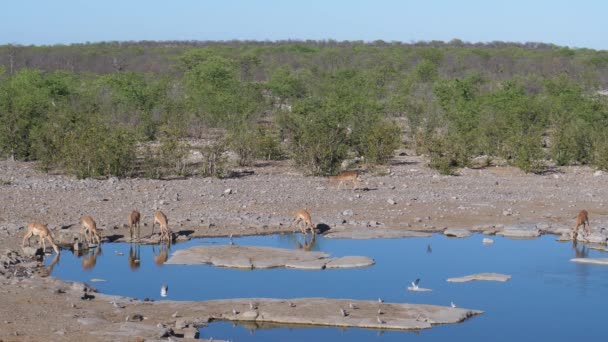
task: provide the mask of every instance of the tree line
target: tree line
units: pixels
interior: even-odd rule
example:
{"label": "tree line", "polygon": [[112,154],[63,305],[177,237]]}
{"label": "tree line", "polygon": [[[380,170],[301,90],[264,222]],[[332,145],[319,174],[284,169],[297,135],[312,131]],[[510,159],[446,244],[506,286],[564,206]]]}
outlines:
{"label": "tree line", "polygon": [[[604,169],[608,168],[608,134],[604,132],[608,117],[608,99],[598,91],[608,88],[608,52],[533,43],[520,44],[497,42],[476,45],[456,40],[449,42],[425,42],[413,43],[310,41],[258,42],[116,42],[62,46],[0,46],[0,157],[24,160],[37,160],[43,169],[60,169],[80,177],[115,176],[226,175],[225,151],[235,152],[241,165],[249,165],[256,159],[290,158],[308,174],[323,175],[339,173],[343,161],[356,159],[368,164],[385,164],[403,142],[429,157],[430,165],[448,175],[460,167],[471,165],[472,157],[485,156],[487,163],[498,157],[529,172],[541,172],[549,165],[589,164]],[[204,146],[190,146],[187,139],[203,137],[213,131],[221,132],[220,139]],[[188,162],[189,152],[199,148],[204,162],[194,165]]]}

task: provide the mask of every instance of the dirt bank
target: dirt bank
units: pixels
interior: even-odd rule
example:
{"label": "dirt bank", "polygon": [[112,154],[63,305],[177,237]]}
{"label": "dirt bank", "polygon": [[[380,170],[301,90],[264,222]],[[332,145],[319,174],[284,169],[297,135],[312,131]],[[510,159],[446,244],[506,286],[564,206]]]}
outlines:
{"label": "dirt bank", "polygon": [[[43,278],[45,271],[10,251],[21,252],[19,246],[25,232],[23,228],[29,221],[47,222],[54,234],[68,236],[78,232],[77,222],[82,215],[94,216],[104,236],[120,237],[129,234],[124,225],[132,208],[140,211],[147,226],[142,227],[142,234],[149,234],[154,209],[162,209],[169,217],[169,226],[175,231],[188,231],[193,236],[247,235],[286,231],[298,207],[307,207],[315,224],[323,223],[335,230],[363,229],[441,231],[447,227],[483,230],[499,224],[530,223],[546,223],[557,226],[573,227],[575,214],[583,207],[589,211],[592,228],[602,222],[607,211],[604,203],[608,193],[608,176],[586,167],[566,167],[544,175],[530,175],[509,167],[496,167],[462,170],[459,176],[442,176],[424,166],[417,156],[402,156],[395,159],[389,169],[379,174],[372,172],[363,173],[362,177],[366,190],[337,189],[322,177],[304,177],[286,162],[270,163],[248,169],[242,177],[227,179],[142,180],[138,179],[80,180],[60,175],[49,175],[36,171],[34,164],[0,161],[0,273],[0,340],[7,341],[75,340],[102,341],[108,338],[97,334],[107,324],[125,321],[125,310],[114,307],[105,297],[86,300],[62,294],[61,283],[51,278]],[[155,328],[159,322],[170,321],[172,312],[149,309],[143,304],[136,310],[148,319],[141,322]]]}

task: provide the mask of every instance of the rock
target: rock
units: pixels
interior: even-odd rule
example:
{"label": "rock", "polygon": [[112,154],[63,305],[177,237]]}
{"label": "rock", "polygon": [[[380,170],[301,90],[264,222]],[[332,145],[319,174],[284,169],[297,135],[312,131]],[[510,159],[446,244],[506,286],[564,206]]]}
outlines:
{"label": "rock", "polygon": [[449,228],[445,230],[444,230],[443,234],[448,237],[465,238],[471,236],[472,234],[469,230],[461,228]]}
{"label": "rock", "polygon": [[489,238],[483,238],[482,243],[482,244],[487,245],[493,244],[494,242],[495,241]]}
{"label": "rock", "polygon": [[608,258],[572,258],[574,259],[570,259],[570,261],[578,263],[594,264],[601,265],[608,265]]}
{"label": "rock", "polygon": [[79,242],[75,242],[73,246],[73,250],[76,251],[81,251],[87,249],[87,247],[83,244],[85,243]]}
{"label": "rock", "polygon": [[396,204],[395,200],[391,199],[389,199],[388,198],[387,203],[391,205],[395,205]]}
{"label": "rock", "polygon": [[503,230],[496,233],[498,235],[510,238],[536,238],[540,236],[540,232],[534,224],[517,224],[505,226]]}
{"label": "rock", "polygon": [[473,281],[492,281],[505,282],[511,279],[511,276],[502,274],[494,273],[478,273],[480,274],[475,274],[462,277],[454,278],[448,278],[447,281],[452,282],[459,283]]}
{"label": "rock", "polygon": [[394,238],[427,237],[431,237],[432,233],[428,233],[405,230],[398,230],[394,228],[376,228],[372,230],[368,229],[352,229],[341,231],[337,231],[325,234],[325,238],[346,239],[359,239]]}
{"label": "rock", "polygon": [[224,190],[224,194],[228,195],[232,193],[232,189],[228,188],[229,189]]}
{"label": "rock", "polygon": [[[249,299],[239,299],[212,301],[193,303],[191,305],[203,305],[213,308],[212,312],[219,312],[212,320],[254,321],[256,325],[263,322],[270,322],[281,325],[294,324],[302,324],[318,326],[351,327],[382,329],[411,330],[426,329],[438,324],[458,323],[474,315],[481,314],[481,311],[457,308],[430,305],[395,303],[383,303],[384,314],[378,319],[378,302],[346,299],[316,298],[286,299],[266,299],[254,298],[260,309],[246,311],[238,315],[225,314],[235,308],[245,308]],[[358,309],[348,311],[346,318],[338,308],[348,308],[351,304]]]}
{"label": "rock", "polygon": [[505,216],[511,216],[512,214],[512,209],[510,208],[506,210],[503,210],[502,215]]}
{"label": "rock", "polygon": [[33,257],[37,255],[39,249],[41,250],[41,248],[34,248],[34,247],[27,246],[22,248],[22,255],[26,257]]}
{"label": "rock", "polygon": [[187,328],[182,330],[184,336],[182,337],[189,339],[198,339],[199,337],[199,333],[198,329],[194,328]]}
{"label": "rock", "polygon": [[581,233],[582,229],[579,229],[579,233],[577,235],[577,240],[579,241],[592,243],[601,244],[607,244],[608,240],[608,236],[604,232],[606,231],[599,231],[595,230],[593,231],[587,236]]}
{"label": "rock", "polygon": [[549,230],[551,227],[551,225],[543,222],[544,223],[537,223],[535,227],[541,231],[549,231]]}
{"label": "rock", "polygon": [[[232,245],[221,245],[219,246],[196,246],[176,251],[165,264],[182,264],[186,265],[205,264],[211,264],[216,266],[225,267],[251,269],[261,269],[283,267],[303,269],[324,269],[325,265],[335,259],[330,259],[328,254],[321,252],[316,252],[268,247]],[[336,261],[336,264],[346,268],[347,262],[351,262],[351,267],[362,267],[358,265],[363,262],[361,259],[345,259],[343,265]]]}
{"label": "rock", "polygon": [[331,260],[324,266],[328,269],[337,268],[346,268],[367,267],[372,265],[375,263],[373,259],[367,257],[361,256],[345,256],[347,257],[336,258]]}
{"label": "rock", "polygon": [[108,281],[104,279],[94,278],[89,280],[91,281],[90,282],[96,283],[97,282],[106,282]]}
{"label": "rock", "polygon": [[343,216],[353,216],[353,214],[354,214],[352,209],[346,209],[348,210],[344,210],[342,213]]}
{"label": "rock", "polygon": [[77,322],[82,325],[88,326],[93,325],[95,325],[106,324],[110,322],[106,320],[98,317],[82,317],[77,319]]}
{"label": "rock", "polygon": [[602,170],[598,170],[594,172],[593,175],[595,177],[601,176],[605,174],[604,173]]}

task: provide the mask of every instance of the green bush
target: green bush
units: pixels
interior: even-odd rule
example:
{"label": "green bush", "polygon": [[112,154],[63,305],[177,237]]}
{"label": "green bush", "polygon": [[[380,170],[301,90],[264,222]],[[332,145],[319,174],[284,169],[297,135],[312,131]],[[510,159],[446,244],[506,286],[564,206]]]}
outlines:
{"label": "green bush", "polygon": [[374,164],[385,164],[392,157],[394,152],[399,146],[401,142],[401,129],[393,120],[378,120],[362,134],[361,138],[355,147],[364,158],[367,163]]}

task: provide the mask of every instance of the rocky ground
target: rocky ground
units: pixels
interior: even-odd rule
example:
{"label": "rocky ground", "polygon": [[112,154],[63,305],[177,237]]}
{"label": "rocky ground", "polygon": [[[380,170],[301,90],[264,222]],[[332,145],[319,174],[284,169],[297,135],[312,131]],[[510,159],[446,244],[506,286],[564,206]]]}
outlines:
{"label": "rocky ground", "polygon": [[[36,170],[35,164],[4,161],[0,162],[0,279],[0,341],[73,340],[83,338],[89,341],[109,339],[97,333],[113,322],[125,322],[125,309],[120,311],[100,295],[91,300],[81,300],[83,289],[77,289],[77,296],[60,289],[66,284],[46,276],[36,261],[26,257],[20,247],[27,223],[34,221],[48,223],[55,237],[68,246],[77,235],[79,217],[90,214],[97,222],[103,236],[112,240],[128,236],[127,217],[132,209],[138,209],[143,215],[142,235],[150,235],[153,210],[160,209],[167,213],[172,231],[182,231],[182,237],[267,234],[287,230],[297,208],[307,207],[315,224],[325,223],[331,232],[369,239],[375,230],[381,235],[407,231],[436,232],[451,228],[449,234],[464,234],[463,230],[509,235],[523,228],[526,234],[563,233],[574,225],[574,218],[580,209],[588,209],[593,230],[607,225],[608,175],[585,167],[564,167],[542,175],[526,174],[514,168],[504,166],[461,170],[458,176],[442,176],[425,166],[421,158],[408,154],[396,157],[388,167],[362,173],[363,189],[338,189],[323,177],[305,177],[286,161],[265,163],[241,171],[238,177],[227,179],[198,178],[167,180],[120,179],[80,180],[61,175],[49,175]],[[149,318],[138,324],[147,324],[154,329],[159,322],[176,322],[169,313],[139,303],[136,312]]]}

